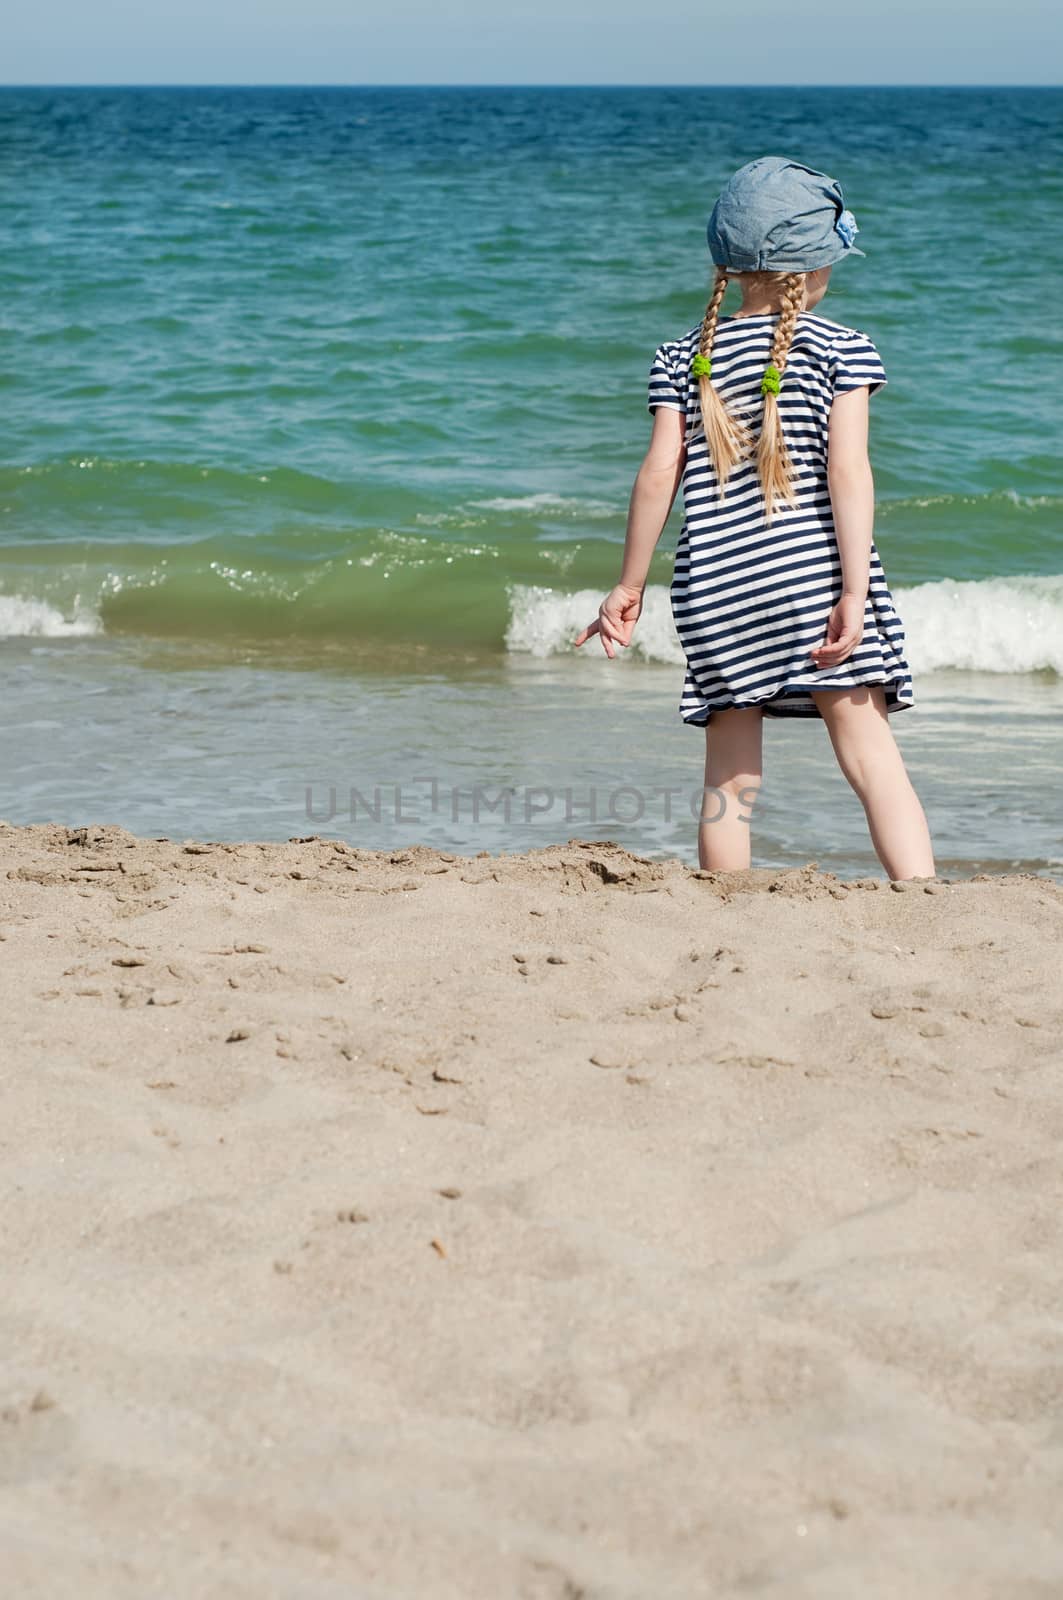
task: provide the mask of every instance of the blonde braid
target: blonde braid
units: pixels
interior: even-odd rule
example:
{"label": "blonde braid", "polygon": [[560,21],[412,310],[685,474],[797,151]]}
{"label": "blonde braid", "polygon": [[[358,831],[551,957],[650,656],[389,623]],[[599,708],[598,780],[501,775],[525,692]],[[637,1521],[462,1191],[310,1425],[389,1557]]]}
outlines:
{"label": "blonde braid", "polygon": [[[702,417],[708,452],[718,480],[720,500],[724,499],[724,487],[731,471],[738,461],[752,452],[753,438],[746,425],[732,415],[707,374],[698,378]],[[698,346],[699,354],[710,359],[720,310],[728,286],[729,274],[727,268],[717,266],[715,282],[702,322]]]}
{"label": "blonde braid", "polygon": [[[766,521],[771,521],[778,500],[796,509],[798,504],[794,482],[793,464],[784,438],[776,393],[769,389],[764,395],[764,411],[757,453],[758,472],[764,496]],[[772,342],[770,361],[781,377],[785,370],[797,322],[805,297],[804,274],[795,272],[786,275],[780,287],[783,304]]]}

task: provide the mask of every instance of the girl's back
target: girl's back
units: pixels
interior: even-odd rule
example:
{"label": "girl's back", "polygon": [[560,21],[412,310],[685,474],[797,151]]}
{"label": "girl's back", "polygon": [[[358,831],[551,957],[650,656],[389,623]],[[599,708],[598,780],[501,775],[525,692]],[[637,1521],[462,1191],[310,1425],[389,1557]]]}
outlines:
{"label": "girl's back", "polygon": [[[807,311],[798,314],[786,362],[785,377],[777,399],[782,426],[800,488],[799,499],[825,494],[830,407],[836,395],[866,384],[873,395],[888,382],[874,343],[863,333]],[[699,347],[700,324],[678,339],[659,346],[651,368],[648,403],[651,412],[662,406],[682,411],[687,421],[687,470],[683,486],[688,493],[712,492],[713,503],[718,497],[718,482],[704,438],[698,380],[690,369]],[[712,382],[731,410],[756,421],[762,408],[761,382],[771,351],[778,314],[719,317],[712,350]],[[739,499],[763,511],[756,457],[750,454],[734,468],[727,481],[723,520]]]}
{"label": "girl's back", "polygon": [[[684,721],[706,724],[716,707],[758,703],[771,716],[818,716],[812,689],[884,683],[888,712],[912,704],[911,676],[904,655],[904,635],[873,539],[863,638],[848,660],[831,669],[818,669],[808,653],[822,633],[823,619],[840,594],[842,579],[828,479],[828,443],[831,406],[836,395],[866,385],[872,394],[887,382],[877,350],[866,334],[804,311],[796,317],[777,401],[782,430],[792,465],[795,505],[783,505],[768,522],[756,456],[742,458],[729,473],[723,499],[702,424],[699,384],[692,370],[701,334],[700,326],[658,348],[651,365],[648,406],[680,411],[685,419],[686,457],[683,473],[684,523],[677,548],[671,591],[673,617],[689,663],[679,708]],[[780,319],[777,313],[718,318],[712,345],[712,384],[732,412],[756,419],[763,405],[761,385]]]}

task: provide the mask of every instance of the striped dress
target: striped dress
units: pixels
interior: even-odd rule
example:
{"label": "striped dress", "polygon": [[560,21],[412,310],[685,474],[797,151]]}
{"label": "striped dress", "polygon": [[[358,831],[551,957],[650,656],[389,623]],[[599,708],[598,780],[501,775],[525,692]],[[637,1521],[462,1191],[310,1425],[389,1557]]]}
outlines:
{"label": "striped dress", "polygon": [[[873,541],[862,641],[842,664],[817,670],[808,651],[824,640],[828,614],[841,595],[842,575],[827,477],[828,422],[833,395],[867,384],[872,395],[887,382],[877,350],[867,335],[804,311],[798,319],[779,394],[780,419],[794,468],[799,509],[780,505],[767,525],[755,459],[733,468],[721,504],[702,426],[697,381],[689,374],[701,327],[657,348],[651,368],[648,403],[651,413],[661,406],[681,412],[686,420],[687,453],[683,477],[684,522],[676,550],[671,592],[672,613],[688,665],[679,707],[682,720],[701,727],[721,708],[760,706],[767,716],[819,717],[811,690],[883,684],[889,714],[913,705],[912,678],[905,656],[905,636]],[[756,434],[762,409],[760,382],[768,361],[777,313],[719,318],[712,356],[712,381],[733,411],[750,416]]]}

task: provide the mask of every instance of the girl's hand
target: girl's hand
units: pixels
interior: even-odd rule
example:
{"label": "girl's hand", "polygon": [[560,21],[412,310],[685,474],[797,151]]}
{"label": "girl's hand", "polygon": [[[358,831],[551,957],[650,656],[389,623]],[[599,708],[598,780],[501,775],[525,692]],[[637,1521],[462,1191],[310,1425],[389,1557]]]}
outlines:
{"label": "girl's hand", "polygon": [[866,598],[853,594],[844,594],[829,614],[824,642],[812,649],[810,653],[816,667],[821,668],[837,666],[853,652],[862,640]]}
{"label": "girl's hand", "polygon": [[615,656],[614,643],[626,648],[629,644],[634,628],[642,609],[642,591],[619,583],[610,593],[601,604],[598,618],[582,631],[574,641],[574,646],[579,647],[595,634],[599,634],[607,656],[612,660]]}

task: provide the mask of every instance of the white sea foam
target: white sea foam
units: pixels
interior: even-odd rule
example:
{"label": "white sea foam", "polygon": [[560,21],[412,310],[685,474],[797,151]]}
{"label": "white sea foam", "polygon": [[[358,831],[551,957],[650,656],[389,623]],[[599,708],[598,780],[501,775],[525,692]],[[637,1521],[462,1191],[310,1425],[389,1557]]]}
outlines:
{"label": "white sea foam", "polygon": [[[510,587],[510,620],[506,636],[508,650],[543,657],[571,650],[574,637],[596,617],[603,597],[601,590],[587,590],[565,593],[538,586],[515,585]],[[669,592],[665,587],[652,586],[645,592],[643,608],[630,648],[616,652],[618,657],[639,656],[646,660],[682,664],[684,656],[672,619]],[[601,653],[601,643],[595,637],[584,649],[592,646],[595,653]]]}
{"label": "white sea foam", "polygon": [[1048,669],[1063,674],[1063,575],[1006,577],[978,580],[943,580],[892,590],[905,629],[908,659],[913,672],[950,668],[1007,673],[1021,673]]}
{"label": "white sea foam", "polygon": [[625,507],[597,500],[568,497],[549,492],[543,492],[517,497],[501,497],[470,502],[475,509],[502,513],[521,512],[550,516],[578,519],[583,518],[598,519],[621,516]]}
{"label": "white sea foam", "polygon": [[[914,674],[950,668],[1002,673],[1023,673],[1049,669],[1063,675],[1063,575],[1005,577],[971,581],[944,580],[891,590],[905,630],[907,658]],[[570,594],[544,587],[511,586],[507,649],[543,657],[571,650],[573,637],[597,615],[603,591],[589,589]],[[684,656],[672,622],[668,589],[656,585],[646,591],[643,610],[630,650],[617,653],[670,664],[682,664]]]}
{"label": "white sea foam", "polygon": [[0,638],[27,637],[61,637],[92,636],[102,632],[102,623],[97,615],[78,606],[69,616],[51,604],[35,598],[18,595],[0,595]]}

